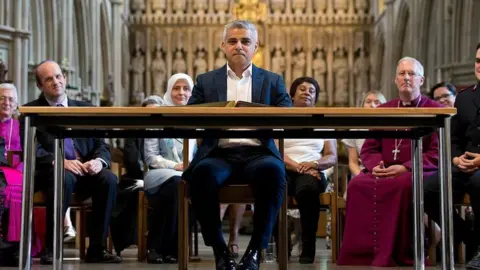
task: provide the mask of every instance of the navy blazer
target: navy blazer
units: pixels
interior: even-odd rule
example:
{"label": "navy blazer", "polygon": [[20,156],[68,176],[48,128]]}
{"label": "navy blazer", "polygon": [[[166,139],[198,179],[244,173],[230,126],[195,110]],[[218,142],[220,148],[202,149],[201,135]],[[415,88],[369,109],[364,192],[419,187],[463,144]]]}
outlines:
{"label": "navy blazer", "polygon": [[480,153],[480,82],[479,84],[466,89],[457,94],[456,100],[454,105],[458,112],[452,117],[451,124],[451,149],[452,159],[461,155],[467,151],[475,153]]}
{"label": "navy blazer", "polygon": [[[263,69],[257,67],[253,64],[252,69],[252,103],[259,103],[271,106],[284,107],[292,107],[291,99],[287,93],[285,85],[281,76]],[[206,103],[227,101],[227,66],[225,65],[218,69],[202,74],[198,76],[190,98],[188,104],[199,104]],[[199,146],[195,155],[189,167],[183,175],[184,179],[189,179],[190,171],[197,163],[208,155],[218,144],[219,140],[212,138],[204,138]],[[268,148],[276,158],[283,160],[277,148],[272,139],[261,139],[262,144]]]}
{"label": "navy blazer", "polygon": [[[99,158],[103,159],[106,163],[106,168],[110,168],[110,153],[108,145],[105,143],[104,139],[90,138],[73,138],[74,146],[82,162],[86,162],[92,159]],[[36,152],[36,169],[37,171],[46,166],[46,168],[51,168],[54,158],[54,137],[50,134],[37,129],[36,134],[37,141]],[[44,96],[40,95],[41,96],[37,99],[22,106],[50,106]],[[93,106],[92,104],[85,102],[68,99],[68,106],[71,107]],[[20,132],[22,147],[23,149],[24,137],[24,118],[20,117]]]}

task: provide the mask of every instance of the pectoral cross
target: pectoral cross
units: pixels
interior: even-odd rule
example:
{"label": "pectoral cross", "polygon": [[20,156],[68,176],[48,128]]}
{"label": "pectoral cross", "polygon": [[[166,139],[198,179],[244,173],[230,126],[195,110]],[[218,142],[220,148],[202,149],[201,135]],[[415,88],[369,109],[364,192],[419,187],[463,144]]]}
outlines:
{"label": "pectoral cross", "polygon": [[394,155],[394,160],[397,160],[397,154],[401,152],[400,151],[398,148],[395,148],[392,152]]}

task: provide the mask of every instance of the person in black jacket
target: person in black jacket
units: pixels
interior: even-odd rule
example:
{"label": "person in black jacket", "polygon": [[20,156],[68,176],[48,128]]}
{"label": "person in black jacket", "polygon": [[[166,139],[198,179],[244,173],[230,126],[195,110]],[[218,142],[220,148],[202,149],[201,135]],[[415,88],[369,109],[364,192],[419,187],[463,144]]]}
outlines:
{"label": "person in black jacket", "polygon": [[[467,269],[480,269],[480,169],[480,55],[480,42],[476,49],[475,68],[475,75],[478,83],[458,93],[454,105],[457,110],[451,121],[451,145],[453,201],[455,203],[461,202],[465,193],[470,195],[471,204],[475,216],[474,229],[475,235],[471,230],[466,222],[454,210],[454,243],[464,242],[467,247],[467,259],[471,259],[466,266]],[[428,178],[424,183],[425,196],[424,197],[425,211],[431,219],[439,224],[440,218],[440,209],[439,205],[440,199],[440,181],[437,173]]]}
{"label": "person in black jacket", "polygon": [[[85,138],[77,138],[73,139],[67,138],[64,143],[65,156],[64,165],[65,169],[64,198],[64,214],[69,205],[74,191],[79,198],[92,198],[92,223],[96,225],[90,227],[88,232],[90,244],[87,251],[85,262],[94,263],[114,263],[121,262],[121,258],[106,251],[104,245],[116,196],[117,178],[110,170],[110,153],[107,145],[103,139]],[[41,257],[41,264],[52,264],[53,232],[53,217],[54,149],[54,137],[50,134],[37,129],[37,141],[35,181],[35,190],[40,190],[45,192],[47,200],[47,208],[45,248]],[[47,60],[38,65],[35,72],[37,87],[42,91],[42,95],[37,99],[24,105],[29,106],[74,107],[81,106],[94,106],[86,102],[69,99],[65,91],[66,78],[58,64],[53,61]],[[25,129],[23,117],[21,123],[21,129]],[[24,135],[23,130],[19,134]]]}

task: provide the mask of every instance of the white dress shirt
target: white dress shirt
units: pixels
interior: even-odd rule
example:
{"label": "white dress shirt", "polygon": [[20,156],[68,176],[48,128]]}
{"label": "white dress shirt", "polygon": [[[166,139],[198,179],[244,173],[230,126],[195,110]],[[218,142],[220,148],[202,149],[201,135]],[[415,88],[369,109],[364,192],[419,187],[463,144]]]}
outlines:
{"label": "white dress shirt", "polygon": [[[241,80],[227,64],[227,101],[239,101],[252,102],[252,64],[243,72]],[[247,145],[254,146],[260,146],[261,142],[257,139],[220,139],[218,146],[223,148],[239,146]]]}

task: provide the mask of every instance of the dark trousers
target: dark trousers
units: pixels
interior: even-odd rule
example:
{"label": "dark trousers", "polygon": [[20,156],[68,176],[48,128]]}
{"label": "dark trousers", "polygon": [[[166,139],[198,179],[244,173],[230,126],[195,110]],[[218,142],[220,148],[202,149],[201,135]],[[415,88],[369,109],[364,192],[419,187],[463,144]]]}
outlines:
{"label": "dark trousers", "polygon": [[302,244],[304,247],[315,248],[316,234],[318,227],[318,223],[320,212],[320,200],[319,198],[320,194],[324,192],[326,188],[326,180],[324,174],[321,172],[321,180],[309,174],[300,174],[295,172],[287,171],[288,187],[288,194],[294,197],[297,203],[298,208],[300,212],[300,219],[302,230]]}
{"label": "dark trousers", "polygon": [[[104,168],[97,175],[89,176],[91,175],[81,176],[75,175],[69,171],[65,170],[63,211],[65,213],[71,202],[73,192],[76,192],[76,197],[81,199],[92,198],[92,208],[91,221],[94,226],[88,226],[88,232],[90,244],[89,250],[98,250],[103,249],[108,230],[113,207],[115,203],[117,183],[117,177],[109,170]],[[52,251],[53,243],[54,217],[54,187],[53,167],[36,173],[36,189],[45,192],[46,196],[46,230],[45,247]],[[63,219],[61,221],[63,226]]]}
{"label": "dark trousers", "polygon": [[[452,178],[453,200],[454,203],[459,203],[463,201],[463,197],[465,193],[469,194],[475,218],[474,228],[476,237],[473,240],[471,236],[472,235],[471,230],[466,222],[460,216],[456,211],[453,211],[454,239],[456,244],[463,242],[468,245],[472,245],[476,246],[480,243],[479,239],[480,231],[480,171],[477,170],[474,174],[466,174],[453,167],[452,170]],[[424,202],[425,212],[429,217],[440,225],[440,181],[438,173],[436,173],[424,181]]]}
{"label": "dark trousers", "polygon": [[215,148],[210,155],[197,163],[192,169],[192,176],[190,182],[190,192],[193,210],[200,224],[206,246],[222,246],[226,245],[221,231],[220,210],[218,195],[219,188],[223,186],[228,180],[240,183],[248,183],[252,189],[255,200],[255,209],[253,218],[254,229],[248,248],[255,249],[266,248],[281,204],[286,183],[284,162],[275,157],[264,147],[241,146],[232,148]]}
{"label": "dark trousers", "polygon": [[160,254],[166,256],[168,255],[178,257],[178,187],[181,180],[181,176],[172,176],[157,189],[152,192],[152,191],[147,190],[145,194],[147,195],[149,207],[148,224],[147,248],[156,250]]}

